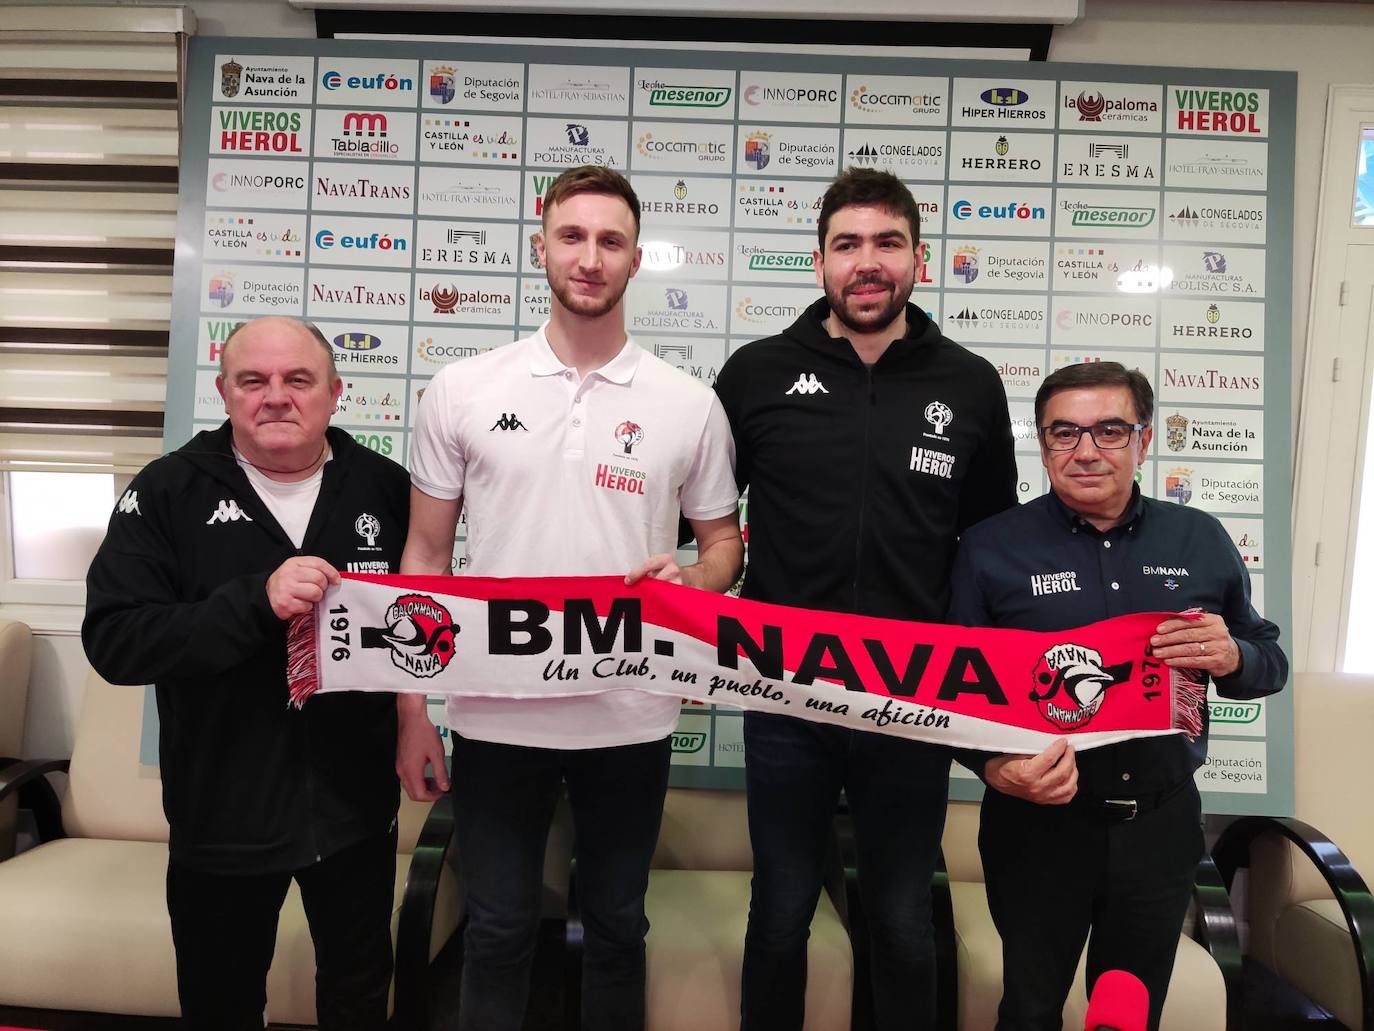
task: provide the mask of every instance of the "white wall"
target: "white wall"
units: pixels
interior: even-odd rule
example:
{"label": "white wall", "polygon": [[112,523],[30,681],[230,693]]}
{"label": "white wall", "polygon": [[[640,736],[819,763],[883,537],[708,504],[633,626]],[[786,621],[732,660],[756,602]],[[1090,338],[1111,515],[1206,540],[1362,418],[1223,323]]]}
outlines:
{"label": "white wall", "polygon": [[[1239,67],[1298,71],[1298,107],[1293,290],[1294,410],[1296,414],[1305,342],[1327,91],[1331,83],[1374,83],[1374,8],[1352,4],[1138,0],[1087,0],[1086,17],[1077,24],[1055,28],[1049,58],[1055,61],[1184,66],[1204,68]],[[43,635],[38,644],[25,744],[27,756],[68,755],[86,672],[78,638]],[[191,0],[200,34],[278,37],[314,37],[314,15],[290,8],[284,0]],[[780,14],[786,14],[787,0],[777,0]]]}

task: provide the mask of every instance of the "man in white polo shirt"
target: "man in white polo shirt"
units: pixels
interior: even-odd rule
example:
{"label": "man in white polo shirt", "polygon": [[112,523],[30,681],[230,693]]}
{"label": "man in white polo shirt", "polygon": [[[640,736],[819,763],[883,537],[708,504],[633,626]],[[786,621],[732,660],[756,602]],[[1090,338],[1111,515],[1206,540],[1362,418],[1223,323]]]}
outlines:
{"label": "man in white polo shirt", "polygon": [[[639,203],[627,180],[610,169],[587,165],[560,174],[545,196],[540,254],[552,291],[551,319],[533,336],[442,369],[424,393],[412,438],[412,519],[400,570],[415,574],[448,573],[459,512],[467,509],[467,572],[491,576],[601,575],[625,572],[627,584],[647,575],[721,592],[734,582],[742,563],[731,433],[721,406],[709,389],[640,348],[625,332],[622,297],[639,264]],[[579,900],[585,920],[582,1027],[608,1031],[641,1031],[644,1021],[644,895],[666,787],[677,700],[640,693],[611,681],[600,695],[538,700],[466,699],[448,703],[453,738],[453,796],[468,917],[458,1025],[461,1031],[518,1031],[523,1020],[540,913],[544,844],[560,786],[566,780],[576,832]],[[440,740],[420,696],[400,696],[397,772],[412,799],[433,799],[449,788]],[[698,562],[681,568],[672,559],[680,513],[690,521],[698,542]],[[434,769],[434,786],[424,780],[426,763]]]}

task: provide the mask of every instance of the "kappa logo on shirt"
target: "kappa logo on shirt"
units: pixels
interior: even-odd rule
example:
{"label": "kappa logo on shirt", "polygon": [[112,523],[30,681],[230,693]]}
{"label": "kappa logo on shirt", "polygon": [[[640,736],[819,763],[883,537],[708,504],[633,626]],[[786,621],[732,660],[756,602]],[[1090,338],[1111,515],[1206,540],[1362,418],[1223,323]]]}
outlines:
{"label": "kappa logo on shirt", "polygon": [[502,412],[500,417],[490,428],[489,432],[493,432],[497,430],[508,431],[523,430],[528,432],[528,428],[519,418],[514,412],[508,413]]}
{"label": "kappa logo on shirt", "polygon": [[821,383],[814,373],[800,374],[797,380],[784,394],[789,395],[796,393],[806,395],[818,393],[829,393],[828,389]]}
{"label": "kappa logo on shirt", "polygon": [[205,525],[211,525],[218,522],[226,523],[241,520],[248,522],[255,521],[237,505],[236,500],[225,500],[221,499]]}
{"label": "kappa logo on shirt", "polygon": [[137,491],[127,490],[117,504],[117,512],[124,514],[136,514],[141,516],[141,511],[138,502],[138,495]]}

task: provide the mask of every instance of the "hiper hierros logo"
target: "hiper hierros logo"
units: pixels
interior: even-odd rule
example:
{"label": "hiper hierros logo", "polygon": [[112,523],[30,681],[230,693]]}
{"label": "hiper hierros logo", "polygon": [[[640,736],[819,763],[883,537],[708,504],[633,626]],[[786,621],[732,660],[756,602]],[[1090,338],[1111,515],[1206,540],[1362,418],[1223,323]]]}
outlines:
{"label": "hiper hierros logo", "polygon": [[1107,667],[1098,651],[1072,643],[1054,645],[1042,655],[1032,674],[1033,685],[1029,696],[1045,719],[1059,729],[1072,730],[1085,726],[1100,709],[1109,688],[1128,681],[1133,664],[1129,661]]}
{"label": "hiper hierros logo", "polygon": [[431,678],[443,671],[455,655],[455,638],[460,629],[444,606],[431,597],[420,594],[406,594],[396,598],[388,608],[385,615],[386,627],[362,627],[360,636],[362,648],[388,648],[394,666],[417,678]]}
{"label": "hiper hierros logo", "polygon": [[619,423],[614,430],[615,439],[623,446],[625,455],[630,455],[634,446],[638,445],[644,437],[644,431],[640,425],[630,420],[626,420]]}

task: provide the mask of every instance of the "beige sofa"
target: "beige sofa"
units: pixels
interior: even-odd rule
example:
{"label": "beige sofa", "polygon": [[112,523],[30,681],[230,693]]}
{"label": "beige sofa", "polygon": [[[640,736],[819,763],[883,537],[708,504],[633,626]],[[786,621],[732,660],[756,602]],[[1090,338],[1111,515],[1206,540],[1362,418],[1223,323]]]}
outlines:
{"label": "beige sofa", "polygon": [[[158,771],[138,765],[145,691],[139,688],[113,687],[93,674],[88,682],[59,820],[66,833],[0,864],[0,1005],[171,1017],[179,1014],[173,950],[165,902],[168,827],[163,816]],[[427,963],[451,936],[459,920],[460,895],[456,878],[444,860],[452,830],[446,802],[433,808],[403,801],[393,915],[397,945],[396,1010],[410,1022],[424,1016]],[[275,954],[268,980],[268,1016],[273,1023],[315,1024],[314,957],[298,890],[293,884],[281,917]],[[69,765],[65,761],[24,763],[0,771],[0,798]]]}
{"label": "beige sofa", "polygon": [[[987,1031],[994,1026],[1001,993],[1002,961],[1001,943],[990,914],[983,885],[983,873],[977,846],[979,811],[977,803],[950,802],[942,845],[947,869],[948,898],[953,912],[954,948],[957,964],[958,1028],[962,1031]],[[1180,944],[1162,1018],[1161,1031],[1223,1031],[1227,1026],[1228,995],[1222,971],[1205,947],[1184,935]],[[1064,1009],[1063,1026],[1067,1031],[1083,1028],[1087,1004],[1083,961]],[[1199,924],[1229,924],[1229,913],[1210,913]],[[937,879],[936,913],[938,922],[945,879]]]}
{"label": "beige sofa", "polygon": [[[32,635],[28,626],[22,622],[0,619],[0,768],[21,757],[32,659]],[[11,797],[0,802],[0,861],[14,854],[18,797]]]}
{"label": "beige sofa", "polygon": [[[741,994],[740,974],[749,903],[752,859],[743,791],[669,790],[662,827],[645,900],[650,927],[647,942],[647,1031],[725,1031],[739,1027]],[[807,955],[808,965],[804,1028],[808,1031],[849,1031],[854,972],[849,939],[834,896],[844,894],[837,855],[831,890],[822,892],[812,926]]]}
{"label": "beige sofa", "polygon": [[1374,964],[1374,903],[1366,883],[1374,873],[1374,818],[1362,786],[1367,778],[1367,758],[1374,736],[1374,676],[1305,673],[1294,680],[1296,819],[1244,818],[1229,826],[1212,851],[1228,883],[1239,868],[1248,864],[1247,901],[1251,956],[1301,990],[1353,1031],[1374,1031],[1374,992],[1370,989]]}

